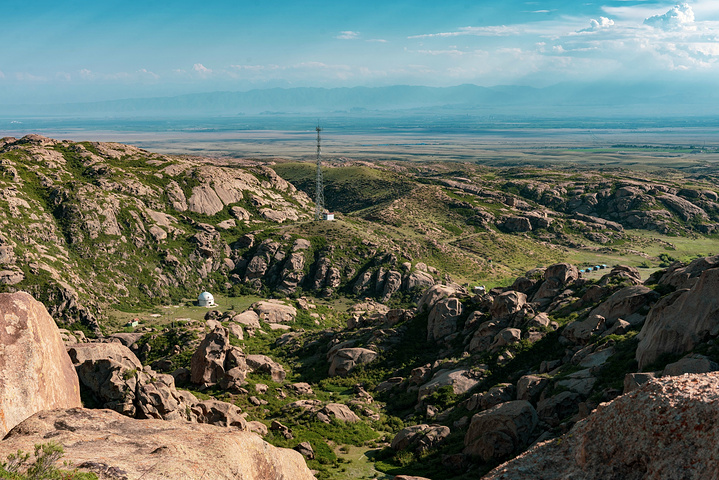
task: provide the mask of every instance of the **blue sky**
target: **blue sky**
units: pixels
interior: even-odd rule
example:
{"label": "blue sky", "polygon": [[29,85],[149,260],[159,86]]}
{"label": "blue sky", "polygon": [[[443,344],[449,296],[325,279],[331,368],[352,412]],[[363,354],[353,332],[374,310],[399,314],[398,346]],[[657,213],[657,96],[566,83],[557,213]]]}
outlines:
{"label": "blue sky", "polygon": [[0,103],[66,102],[166,95],[223,90],[300,86],[343,87],[403,84],[445,86],[469,83],[488,86],[505,84],[545,86],[567,81],[579,82],[664,80],[678,83],[719,79],[719,1],[697,0],[686,3],[629,0],[597,2],[553,1],[420,1],[366,0],[362,2],[322,1],[181,1],[167,2],[124,0],[26,1],[5,5],[0,38]]}

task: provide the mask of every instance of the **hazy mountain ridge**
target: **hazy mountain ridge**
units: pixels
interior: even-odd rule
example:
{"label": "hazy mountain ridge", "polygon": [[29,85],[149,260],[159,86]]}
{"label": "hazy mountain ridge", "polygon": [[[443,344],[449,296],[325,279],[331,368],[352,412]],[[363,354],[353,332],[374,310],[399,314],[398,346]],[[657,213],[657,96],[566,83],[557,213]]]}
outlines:
{"label": "hazy mountain ridge", "polygon": [[562,113],[576,115],[623,113],[641,115],[643,110],[663,116],[678,115],[712,114],[719,100],[716,90],[709,85],[698,84],[691,88],[678,89],[673,86],[659,83],[638,85],[614,83],[578,84],[566,83],[547,87],[511,86],[486,87],[468,84],[451,87],[436,87],[401,85],[380,87],[311,88],[307,87],[260,89],[241,92],[227,91],[189,94],[180,96],[127,99],[95,102],[47,105],[7,105],[4,109],[6,115],[195,115],[227,115],[273,113],[307,114],[328,113],[341,111],[359,114],[366,110],[381,112],[421,109],[450,108],[460,110],[479,108],[486,109],[495,114],[525,113],[551,115]]}

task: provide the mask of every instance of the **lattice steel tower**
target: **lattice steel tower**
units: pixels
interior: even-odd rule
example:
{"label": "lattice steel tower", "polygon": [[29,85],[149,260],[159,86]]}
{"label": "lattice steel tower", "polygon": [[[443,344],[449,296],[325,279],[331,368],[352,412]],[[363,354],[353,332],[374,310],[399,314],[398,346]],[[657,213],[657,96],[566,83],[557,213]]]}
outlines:
{"label": "lattice steel tower", "polygon": [[315,220],[319,221],[323,220],[323,215],[325,211],[323,184],[323,179],[321,167],[321,143],[320,132],[322,130],[319,125],[316,127],[317,135],[316,167],[316,191],[315,204],[316,202]]}

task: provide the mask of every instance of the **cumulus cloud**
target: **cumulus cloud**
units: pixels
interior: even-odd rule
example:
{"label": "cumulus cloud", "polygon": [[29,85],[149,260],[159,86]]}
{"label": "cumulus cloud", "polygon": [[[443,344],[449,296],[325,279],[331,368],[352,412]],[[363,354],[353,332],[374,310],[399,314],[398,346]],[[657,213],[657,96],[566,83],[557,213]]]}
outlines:
{"label": "cumulus cloud", "polygon": [[676,5],[664,14],[660,15],[656,15],[649,17],[644,20],[644,24],[656,28],[667,31],[692,28],[694,21],[694,13],[691,6],[686,3]]}
{"label": "cumulus cloud", "polygon": [[201,75],[207,75],[212,73],[212,70],[206,67],[202,64],[201,63],[197,63],[193,65],[193,70]]}
{"label": "cumulus cloud", "polygon": [[359,38],[360,32],[352,31],[342,31],[341,33],[334,38],[345,40],[351,40]]}
{"label": "cumulus cloud", "polygon": [[614,25],[614,21],[606,17],[600,17],[599,20],[593,19],[590,20],[590,29],[593,30],[610,27]]}

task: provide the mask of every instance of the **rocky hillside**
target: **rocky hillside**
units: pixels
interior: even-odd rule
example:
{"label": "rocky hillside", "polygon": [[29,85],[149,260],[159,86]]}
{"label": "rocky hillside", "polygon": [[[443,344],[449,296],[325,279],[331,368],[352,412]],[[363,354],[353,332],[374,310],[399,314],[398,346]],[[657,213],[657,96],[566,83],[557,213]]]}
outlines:
{"label": "rocky hillside", "polygon": [[312,168],[307,164],[163,156],[121,144],[58,141],[31,134],[21,139],[0,139],[0,210],[3,214],[0,241],[0,290],[28,290],[47,304],[56,320],[97,331],[109,306],[125,310],[195,298],[202,289],[234,295],[253,292],[268,295],[369,296],[382,301],[405,298],[413,290],[449,278],[460,283],[508,284],[528,268],[562,262],[614,263],[621,255],[649,267],[670,263],[676,249],[670,240],[658,244],[641,232],[651,231],[682,235],[711,235],[719,221],[716,179],[707,175],[575,171],[528,168],[488,168],[474,164],[327,162],[327,204],[340,215],[335,223],[311,223]]}
{"label": "rocky hillside", "polygon": [[187,293],[225,283],[240,257],[231,245],[246,228],[307,219],[312,206],[308,197],[280,178],[269,168],[259,165],[225,167],[194,159],[161,156],[126,145],[114,144],[62,142],[30,134],[22,139],[5,138],[0,141],[0,210],[2,214],[2,234],[0,238],[0,284],[8,288],[29,290],[45,302],[58,320],[78,321],[97,329],[96,318],[103,305],[120,304],[134,305],[180,298]]}

